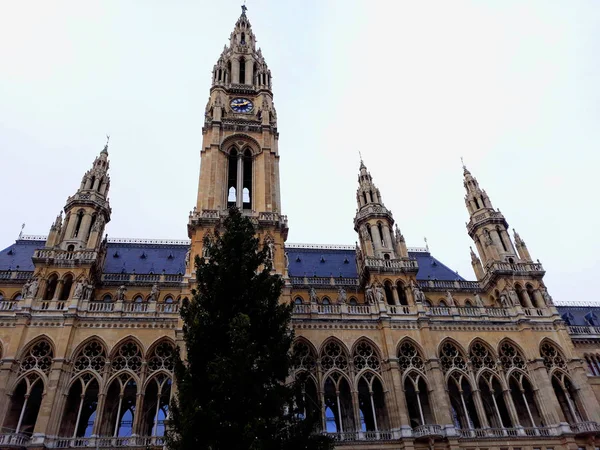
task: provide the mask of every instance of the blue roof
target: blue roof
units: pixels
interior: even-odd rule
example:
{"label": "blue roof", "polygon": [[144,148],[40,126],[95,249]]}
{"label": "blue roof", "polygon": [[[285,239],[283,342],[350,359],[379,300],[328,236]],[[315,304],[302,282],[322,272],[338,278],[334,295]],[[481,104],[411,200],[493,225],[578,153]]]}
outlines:
{"label": "blue roof", "polygon": [[[185,273],[185,256],[188,249],[188,245],[172,244],[109,243],[107,247],[107,252],[103,272],[108,273],[130,273],[134,272],[139,274],[156,273],[174,274]],[[12,270],[33,271],[34,267],[31,258],[35,249],[44,247],[46,241],[18,240],[14,244],[0,252],[0,270]]]}
{"label": "blue roof", "polygon": [[[296,248],[287,248],[289,263],[289,275],[299,277],[307,276],[328,277],[341,277],[357,278],[358,274],[355,259],[355,250],[335,249]],[[419,270],[416,279],[423,280],[438,280],[451,281],[464,279],[431,255],[429,252],[409,252],[409,256],[418,260]]]}
{"label": "blue roof", "polygon": [[[154,244],[126,243],[114,243],[109,242],[103,272],[108,273],[136,273],[140,274],[155,273],[176,274],[185,272],[185,258],[188,248],[185,244],[160,243]],[[345,277],[358,278],[354,249],[316,249],[308,248],[288,248],[289,272],[291,276]],[[14,244],[0,252],[0,270],[34,271],[31,257],[35,249],[44,247],[46,241],[36,240],[18,240]],[[448,281],[464,279],[427,252],[409,252],[409,256],[417,260],[419,267],[417,280],[441,280]]]}
{"label": "blue roof", "polygon": [[[600,306],[596,306],[560,305],[557,309],[562,318],[570,325],[577,326],[590,326],[588,325],[600,326]],[[593,323],[589,321],[593,321]]]}

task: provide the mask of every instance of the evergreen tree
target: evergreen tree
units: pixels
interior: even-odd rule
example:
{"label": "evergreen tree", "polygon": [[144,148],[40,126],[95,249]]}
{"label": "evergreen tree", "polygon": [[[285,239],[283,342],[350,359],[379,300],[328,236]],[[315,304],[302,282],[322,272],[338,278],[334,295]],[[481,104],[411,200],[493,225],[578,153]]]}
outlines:
{"label": "evergreen tree", "polygon": [[266,248],[260,249],[253,224],[233,207],[212,241],[206,241],[209,257],[195,259],[198,286],[191,301],[182,305],[183,331],[187,354],[186,361],[176,356],[175,375],[177,394],[171,405],[167,443],[170,450],[221,450],[333,449],[331,439],[315,433],[319,414],[307,414],[299,382],[285,384],[293,365],[290,349],[294,337],[290,326],[292,306],[278,303],[284,281],[272,274]]}

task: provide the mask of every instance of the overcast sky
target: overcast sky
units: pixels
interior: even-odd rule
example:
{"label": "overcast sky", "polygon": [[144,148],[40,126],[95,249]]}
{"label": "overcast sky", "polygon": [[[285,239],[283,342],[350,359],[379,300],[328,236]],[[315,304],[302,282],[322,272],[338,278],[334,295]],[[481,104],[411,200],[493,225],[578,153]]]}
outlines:
{"label": "overcast sky", "polygon": [[[596,1],[322,1],[248,0],[248,16],[272,73],[280,136],[282,203],[291,227],[288,242],[353,244],[359,150],[410,246],[422,246],[425,235],[433,254],[467,279],[475,279],[470,263],[460,156],[507,220],[526,242],[534,259],[539,258],[547,270],[546,281],[555,300],[594,301],[592,282],[599,274],[598,150],[600,139],[600,2]],[[44,234],[104,144],[106,134],[110,134],[112,220],[106,229],[111,237],[186,238],[187,217],[196,200],[203,117],[213,67],[240,13],[240,1],[156,0],[51,1],[3,1],[0,19],[0,143],[2,178],[0,249],[14,242],[24,221],[26,234]]]}

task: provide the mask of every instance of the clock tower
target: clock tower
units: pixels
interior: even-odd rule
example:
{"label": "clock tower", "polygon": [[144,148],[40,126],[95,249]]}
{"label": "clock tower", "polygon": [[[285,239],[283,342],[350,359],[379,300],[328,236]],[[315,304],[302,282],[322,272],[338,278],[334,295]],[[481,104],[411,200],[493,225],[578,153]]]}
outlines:
{"label": "clock tower", "polygon": [[194,256],[203,253],[203,241],[205,236],[210,236],[223,217],[227,216],[229,207],[236,206],[255,223],[259,239],[272,249],[274,272],[287,276],[283,245],[287,237],[287,219],[281,213],[277,119],[273,99],[271,73],[262,54],[261,49],[256,47],[256,39],[243,6],[241,15],[237,21],[226,45],[213,68],[210,94],[205,110],[198,195],[196,205],[189,218],[188,234],[192,242],[187,273],[192,277]]}

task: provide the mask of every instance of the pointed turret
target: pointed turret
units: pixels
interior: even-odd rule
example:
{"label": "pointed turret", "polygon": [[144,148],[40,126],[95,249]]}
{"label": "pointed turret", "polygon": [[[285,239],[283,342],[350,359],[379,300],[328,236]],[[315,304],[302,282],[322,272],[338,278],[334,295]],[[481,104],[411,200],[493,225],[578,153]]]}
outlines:
{"label": "pointed turret", "polygon": [[507,230],[508,224],[501,212],[493,209],[491,201],[485,191],[481,189],[476,179],[463,164],[464,186],[466,190],[465,203],[471,219],[467,225],[468,233],[474,241],[484,266],[493,261],[502,261],[513,262],[517,259],[517,254]]}
{"label": "pointed turret", "polygon": [[47,247],[58,247],[64,250],[97,249],[100,244],[105,224],[109,222],[111,211],[107,197],[110,186],[108,151],[108,141],[103,149],[95,159],[90,170],[85,173],[79,188],[75,194],[68,198],[64,208],[65,216],[64,223],[58,223],[63,221],[59,217],[52,228],[61,229],[53,238],[52,243],[49,236]]}
{"label": "pointed turret", "polygon": [[533,261],[531,257],[528,249],[525,243],[520,237],[518,233],[513,228],[514,237],[515,241],[515,245],[520,258],[525,261]]}

